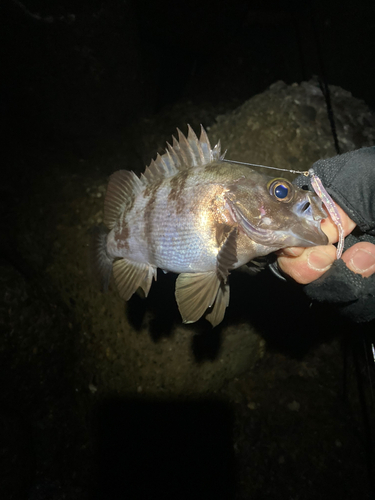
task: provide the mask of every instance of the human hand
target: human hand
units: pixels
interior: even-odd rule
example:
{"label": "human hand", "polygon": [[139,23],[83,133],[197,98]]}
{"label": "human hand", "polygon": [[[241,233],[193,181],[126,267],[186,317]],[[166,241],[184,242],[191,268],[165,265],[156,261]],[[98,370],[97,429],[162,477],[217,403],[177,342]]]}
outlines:
{"label": "human hand", "polygon": [[[328,235],[329,245],[306,248],[294,248],[284,249],[278,257],[278,265],[283,272],[289,275],[296,281],[304,285],[304,292],[311,300],[332,304],[343,316],[357,323],[369,322],[375,319],[375,146],[357,150],[313,163],[313,170],[319,177],[323,185],[336,204],[341,216],[345,237],[342,259],[336,259],[336,249],[333,244],[338,241],[338,230],[329,216],[322,224],[323,231]],[[301,175],[294,180],[294,184],[302,188],[312,189],[310,178]]]}
{"label": "human hand", "polygon": [[[316,280],[326,272],[336,260],[336,247],[332,244],[338,242],[338,231],[330,216],[322,222],[322,229],[328,237],[329,241],[328,245],[311,247],[310,248],[292,247],[286,248],[278,252],[278,265],[279,269],[299,283],[306,284]],[[343,253],[342,258],[348,268],[355,273],[359,274],[363,277],[368,277],[375,273],[375,245],[371,243],[362,241],[355,244]],[[356,225],[342,209],[336,204],[342,220],[345,237],[352,232]]]}

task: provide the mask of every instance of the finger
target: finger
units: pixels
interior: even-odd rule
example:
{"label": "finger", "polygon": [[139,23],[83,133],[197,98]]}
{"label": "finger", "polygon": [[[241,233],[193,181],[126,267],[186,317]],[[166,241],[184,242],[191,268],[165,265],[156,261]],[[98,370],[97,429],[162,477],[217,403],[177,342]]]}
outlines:
{"label": "finger", "polygon": [[360,274],[364,277],[368,277],[375,273],[375,245],[367,242],[359,242],[351,247],[346,251],[344,253],[342,257],[343,260],[346,264],[349,269],[358,274]]}
{"label": "finger", "polygon": [[[336,243],[338,240],[338,229],[336,225],[329,216],[321,222],[321,227],[323,231],[327,236],[330,243]],[[339,212],[341,219],[344,231],[344,236],[346,236],[353,231],[356,225],[354,221],[352,221],[342,209],[336,204],[336,207]],[[296,257],[302,255],[306,248],[300,247],[287,247],[277,252],[277,255],[282,256],[292,256]]]}
{"label": "finger", "polygon": [[277,255],[280,256],[287,256],[296,257],[301,255],[305,250],[305,248],[303,247],[287,247],[283,249],[276,252]]}
{"label": "finger", "polygon": [[[338,242],[339,236],[338,229],[336,225],[332,220],[331,216],[330,216],[323,220],[321,224],[321,228],[328,237],[330,243],[334,243]],[[335,205],[340,215],[344,231],[344,236],[346,236],[353,231],[356,225],[354,221],[350,219],[346,213],[336,204]]]}
{"label": "finger", "polygon": [[301,284],[306,284],[315,280],[325,273],[331,266],[336,259],[336,247],[331,244],[327,244],[329,245],[312,247],[304,250],[302,254],[297,257],[284,256],[278,257],[278,264],[281,270],[293,278],[297,282]]}

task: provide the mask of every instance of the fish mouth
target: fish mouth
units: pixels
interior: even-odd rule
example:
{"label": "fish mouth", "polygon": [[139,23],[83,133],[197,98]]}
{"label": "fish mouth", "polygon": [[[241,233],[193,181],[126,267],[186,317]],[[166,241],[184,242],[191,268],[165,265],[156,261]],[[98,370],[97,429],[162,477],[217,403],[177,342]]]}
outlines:
{"label": "fish mouth", "polygon": [[301,219],[296,225],[295,229],[291,228],[290,231],[290,235],[286,238],[285,242],[285,246],[294,246],[307,247],[324,245],[328,244],[328,238],[321,228],[321,224],[320,220],[316,221],[305,219]]}
{"label": "fish mouth", "polygon": [[287,246],[296,246],[307,247],[319,245],[326,245],[328,242],[328,238],[321,228],[321,221],[327,217],[327,214],[323,208],[321,200],[316,197],[313,193],[308,193],[306,198],[301,199],[295,206],[295,212],[298,218],[294,226],[290,228],[290,238],[294,242]]}

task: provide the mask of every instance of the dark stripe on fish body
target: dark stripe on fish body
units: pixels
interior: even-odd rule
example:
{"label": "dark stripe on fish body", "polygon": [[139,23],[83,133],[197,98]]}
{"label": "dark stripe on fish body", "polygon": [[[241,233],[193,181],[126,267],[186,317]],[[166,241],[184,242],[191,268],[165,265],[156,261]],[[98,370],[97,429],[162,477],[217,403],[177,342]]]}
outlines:
{"label": "dark stripe on fish body", "polygon": [[146,187],[144,194],[144,198],[150,197],[149,198],[145,207],[144,214],[145,235],[147,243],[149,250],[153,249],[152,226],[153,228],[152,214],[155,204],[157,192],[163,181],[162,179]]}
{"label": "dark stripe on fish body", "polygon": [[168,201],[172,202],[176,202],[176,214],[182,213],[185,207],[185,201],[182,195],[184,189],[188,178],[191,172],[187,169],[182,171],[170,179],[170,184],[171,188],[170,192],[168,196]]}
{"label": "dark stripe on fish body", "polygon": [[122,225],[117,231],[116,229],[114,237],[118,248],[129,250],[129,245],[128,241],[129,237],[129,229],[126,221],[123,217],[122,224]]}
{"label": "dark stripe on fish body", "polygon": [[211,173],[213,172],[218,174],[220,167],[224,166],[220,163],[214,162],[211,162],[204,167],[204,172],[207,173]]}

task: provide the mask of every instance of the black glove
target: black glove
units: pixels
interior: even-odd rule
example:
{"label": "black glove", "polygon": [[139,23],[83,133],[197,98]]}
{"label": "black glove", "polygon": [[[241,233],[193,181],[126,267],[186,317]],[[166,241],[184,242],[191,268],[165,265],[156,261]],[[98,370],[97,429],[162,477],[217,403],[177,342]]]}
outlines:
{"label": "black glove", "polygon": [[[361,149],[314,163],[313,168],[315,173],[321,180],[325,188],[334,200],[358,226],[354,231],[345,238],[344,251],[356,243],[363,241],[375,244],[375,147]],[[366,278],[349,270],[342,259],[335,261],[329,270],[319,278],[313,282],[304,286],[305,293],[312,299],[322,302],[335,303],[342,314],[356,322],[368,322],[375,318],[375,274]],[[293,181],[297,186],[302,187],[306,186],[312,191],[310,179],[301,175]]]}

